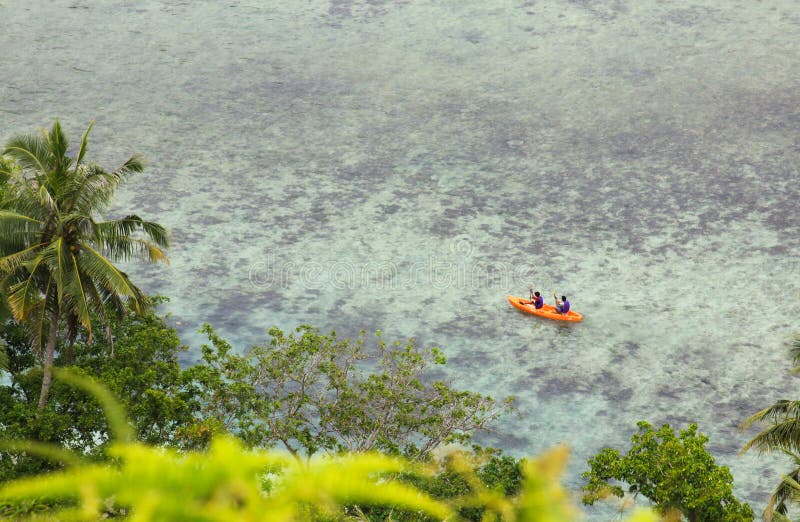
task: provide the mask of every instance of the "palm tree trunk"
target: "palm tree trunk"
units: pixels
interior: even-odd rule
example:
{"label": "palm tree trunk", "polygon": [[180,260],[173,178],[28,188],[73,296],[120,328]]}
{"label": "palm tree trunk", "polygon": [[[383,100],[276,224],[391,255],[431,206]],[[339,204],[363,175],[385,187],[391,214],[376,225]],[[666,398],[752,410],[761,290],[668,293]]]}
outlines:
{"label": "palm tree trunk", "polygon": [[68,342],[66,352],[66,362],[67,366],[71,366],[73,363],[73,348],[75,341],[74,339],[69,339]]}
{"label": "palm tree trunk", "polygon": [[57,331],[59,311],[57,307],[51,312],[49,333],[46,350],[44,365],[42,386],[37,409],[40,411],[44,408],[52,381],[52,369],[57,336]]}
{"label": "palm tree trunk", "polygon": [[111,327],[110,325],[106,324],[105,328],[108,341],[111,349],[111,354],[110,352],[111,357],[114,357],[115,350],[113,337]]}

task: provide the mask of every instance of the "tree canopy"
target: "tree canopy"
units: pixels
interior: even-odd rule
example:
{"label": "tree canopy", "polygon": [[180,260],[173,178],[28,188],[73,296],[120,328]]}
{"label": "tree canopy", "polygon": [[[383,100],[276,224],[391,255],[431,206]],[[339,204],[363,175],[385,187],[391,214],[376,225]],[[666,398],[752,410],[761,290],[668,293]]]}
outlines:
{"label": "tree canopy", "polygon": [[[109,356],[110,344],[100,325],[94,324],[97,331],[91,343],[85,334],[78,337],[71,369],[76,373],[96,378],[118,396],[142,441],[158,445],[181,446],[185,431],[191,432],[198,406],[192,395],[186,392],[183,370],[177,360],[187,347],[181,345],[177,335],[156,312],[155,305],[162,299],[152,299],[147,312],[140,314],[130,311],[122,318],[111,317],[111,331],[115,347],[115,355]],[[42,371],[25,329],[12,321],[0,327],[0,344],[7,345],[9,361],[5,382],[0,384],[0,439],[29,439],[56,444],[100,459],[104,458],[110,436],[107,420],[94,398],[81,390],[57,381],[53,384],[47,409],[37,412],[38,392]],[[0,481],[53,468],[55,463],[34,456],[16,457],[0,452]],[[56,366],[67,366],[66,354],[58,354]]]}
{"label": "tree canopy", "polygon": [[122,315],[128,306],[140,312],[147,304],[144,293],[112,262],[139,259],[151,262],[168,261],[164,250],[169,244],[167,232],[162,226],[133,215],[105,221],[101,216],[107,210],[116,189],[130,174],[142,172],[144,165],[140,156],[133,156],[111,172],[85,160],[92,124],[84,133],[74,157],[68,155],[68,141],[57,119],[49,131],[17,136],[8,141],[3,152],[6,158],[0,168],[7,179],[0,210],[0,293],[6,295],[9,307],[15,318],[28,326],[44,370],[37,408],[43,409],[49,392],[53,364],[61,319],[65,327],[69,346],[79,326],[91,333],[93,315],[105,322],[108,309]]}
{"label": "tree canopy", "polygon": [[236,434],[252,445],[262,447],[280,446],[297,456],[311,456],[319,452],[362,451],[378,450],[392,454],[402,453],[421,460],[442,444],[468,441],[474,433],[488,427],[489,423],[512,405],[513,397],[499,403],[492,398],[475,392],[459,390],[431,375],[431,367],[446,363],[439,349],[421,349],[414,341],[386,343],[378,331],[374,344],[368,347],[364,333],[354,340],[338,338],[335,333],[323,334],[309,326],[301,326],[288,335],[276,327],[269,330],[269,343],[265,346],[254,346],[244,355],[239,355],[207,324],[203,329],[212,343],[202,347],[202,363],[188,370],[202,404],[203,418],[212,423],[208,429],[223,429]]}
{"label": "tree canopy", "polygon": [[[431,475],[430,467],[403,459],[371,452],[341,455],[300,462],[283,452],[252,451],[230,436],[217,437],[205,452],[167,450],[135,442],[121,407],[98,382],[61,371],[58,378],[93,395],[108,415],[115,441],[109,449],[115,461],[98,464],[60,448],[32,444],[22,441],[6,444],[12,451],[37,453],[72,464],[67,470],[0,484],[0,514],[19,520],[41,520],[37,507],[46,506],[48,518],[90,520],[129,516],[137,520],[182,520],[186,521],[271,520],[276,521],[366,519],[364,512],[383,507],[413,514],[413,520],[461,520],[461,509],[469,507],[486,513],[482,520],[517,522],[571,522],[579,514],[559,480],[569,452],[562,446],[525,462],[520,471],[521,479],[512,493],[482,485],[470,466],[455,464],[449,468],[473,489],[463,495],[435,497],[401,477]],[[656,522],[652,513],[642,511],[633,515],[629,522]],[[392,510],[385,519],[393,519]]]}
{"label": "tree canopy", "polygon": [[690,522],[741,522],[753,520],[752,508],[733,497],[733,477],[727,467],[717,465],[714,458],[704,447],[709,438],[698,431],[697,425],[693,424],[678,433],[667,423],[658,429],[641,420],[637,425],[640,430],[631,437],[632,446],[626,455],[621,455],[617,449],[605,448],[589,460],[590,469],[582,475],[589,481],[584,487],[584,503],[591,504],[609,494],[622,497],[626,491],[616,482],[627,483],[629,493],[642,495],[652,501],[660,512],[680,511]]}

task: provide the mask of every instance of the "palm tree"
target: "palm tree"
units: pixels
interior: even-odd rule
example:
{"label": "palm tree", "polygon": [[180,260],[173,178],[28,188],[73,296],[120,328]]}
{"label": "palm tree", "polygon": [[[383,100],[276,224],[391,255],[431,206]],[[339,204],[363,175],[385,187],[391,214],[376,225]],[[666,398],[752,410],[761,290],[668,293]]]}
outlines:
{"label": "palm tree", "polygon": [[164,250],[169,244],[167,231],[161,226],[133,215],[103,222],[99,216],[107,209],[115,190],[129,174],[142,172],[142,159],[135,155],[114,171],[108,172],[94,164],[84,162],[91,124],[84,134],[74,158],[67,155],[68,143],[57,119],[49,132],[17,136],[8,142],[2,154],[15,162],[17,167],[4,169],[8,179],[0,209],[0,293],[5,293],[14,318],[30,327],[34,344],[43,363],[43,381],[37,409],[44,409],[52,378],[52,369],[60,319],[71,326],[71,336],[79,325],[86,330],[89,340],[92,334],[92,314],[105,324],[108,310],[121,315],[128,306],[140,312],[148,306],[144,293],[112,262],[142,259],[151,262],[168,261]]}
{"label": "palm tree", "polygon": [[[0,201],[2,201],[6,182],[8,179],[13,165],[1,155],[0,158]],[[11,313],[7,305],[7,298],[0,287],[0,328],[2,328],[10,317]],[[8,369],[8,357],[6,351],[6,347],[2,344],[0,344],[0,372]],[[4,341],[0,339],[0,343]]]}
{"label": "palm tree", "polygon": [[791,472],[783,476],[780,482],[773,492],[765,509],[764,514],[764,520],[771,521],[781,522],[785,521],[789,522],[788,511],[788,506],[790,502],[797,502],[800,498],[800,461],[800,454],[786,450],[781,451],[791,458],[793,462],[793,468]]}
{"label": "palm tree", "polygon": [[[800,501],[800,400],[778,400],[772,405],[747,418],[740,426],[740,430],[746,430],[756,423],[766,423],[766,427],[744,446],[741,453],[754,449],[760,453],[779,451],[793,459],[794,469],[783,477],[773,492],[764,513],[764,519],[768,521],[788,520],[788,503]],[[795,366],[791,373],[800,373],[800,334],[794,336],[791,342],[790,352]]]}

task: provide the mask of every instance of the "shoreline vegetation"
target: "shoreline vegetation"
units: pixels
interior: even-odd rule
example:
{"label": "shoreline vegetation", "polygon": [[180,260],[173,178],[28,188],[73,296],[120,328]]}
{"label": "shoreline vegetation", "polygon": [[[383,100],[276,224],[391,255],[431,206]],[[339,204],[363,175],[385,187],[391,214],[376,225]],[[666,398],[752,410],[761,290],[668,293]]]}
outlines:
{"label": "shoreline vegetation", "polygon": [[[413,340],[389,342],[379,333],[344,339],[303,324],[290,333],[272,327],[266,343],[237,351],[208,324],[201,328],[209,342],[200,347],[201,360],[185,368],[178,364],[178,355],[187,349],[156,309],[166,298],[146,296],[115,263],[134,260],[168,264],[169,233],[163,226],[134,215],[104,220],[115,190],[129,177],[144,170],[143,158],[134,155],[111,171],[87,161],[90,126],[72,150],[57,120],[49,130],[10,138],[0,156],[0,368],[4,379],[0,389],[0,517],[7,519],[95,520],[103,518],[146,520],[476,520],[563,521],[581,519],[575,498],[588,505],[618,496],[625,520],[754,521],[753,509],[733,496],[733,475],[704,448],[708,439],[694,423],[681,429],[640,422],[627,454],[608,446],[589,460],[582,492],[568,491],[560,483],[569,450],[558,446],[537,457],[518,459],[472,442],[473,436],[515,411],[513,397],[496,399],[436,378],[435,367],[446,364],[445,350],[421,347]],[[761,517],[782,522],[798,511],[800,489],[800,401],[782,400],[741,421],[742,431],[756,424],[763,428],[742,450],[786,452],[796,466],[787,473],[775,472],[776,487]],[[790,347],[793,364],[800,365],[800,337]],[[630,508],[638,495],[647,499],[644,509]]]}

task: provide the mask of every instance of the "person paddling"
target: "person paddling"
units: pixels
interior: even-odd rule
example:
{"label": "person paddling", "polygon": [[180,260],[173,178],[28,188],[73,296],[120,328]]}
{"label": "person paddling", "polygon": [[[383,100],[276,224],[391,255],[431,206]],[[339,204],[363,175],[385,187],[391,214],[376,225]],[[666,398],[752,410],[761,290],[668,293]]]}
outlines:
{"label": "person paddling", "polygon": [[570,309],[570,304],[566,296],[562,295],[560,301],[556,296],[555,292],[553,293],[554,297],[557,311],[562,314],[568,314]]}
{"label": "person paddling", "polygon": [[531,304],[533,304],[536,309],[541,309],[544,305],[543,298],[538,291],[534,292],[532,287],[530,290],[530,298]]}

